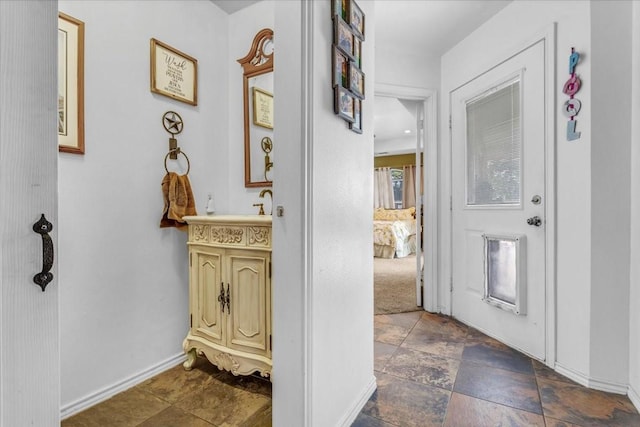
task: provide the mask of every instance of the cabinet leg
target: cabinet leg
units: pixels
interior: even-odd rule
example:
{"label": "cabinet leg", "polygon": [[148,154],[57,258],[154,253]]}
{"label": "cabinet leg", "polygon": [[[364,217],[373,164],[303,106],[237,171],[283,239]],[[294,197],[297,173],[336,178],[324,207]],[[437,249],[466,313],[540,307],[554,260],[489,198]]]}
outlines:
{"label": "cabinet leg", "polygon": [[188,371],[192,369],[197,357],[195,348],[191,348],[186,354],[187,358],[185,362],[183,364],[184,369]]}

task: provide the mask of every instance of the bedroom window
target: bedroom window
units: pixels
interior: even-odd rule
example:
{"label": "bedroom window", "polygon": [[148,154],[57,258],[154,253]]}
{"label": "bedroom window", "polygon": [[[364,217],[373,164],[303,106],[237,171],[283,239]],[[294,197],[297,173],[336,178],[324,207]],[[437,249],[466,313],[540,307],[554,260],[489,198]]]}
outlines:
{"label": "bedroom window", "polygon": [[393,189],[394,207],[396,209],[403,209],[403,181],[404,183],[403,170],[401,169],[393,169],[392,167],[391,172],[392,185]]}

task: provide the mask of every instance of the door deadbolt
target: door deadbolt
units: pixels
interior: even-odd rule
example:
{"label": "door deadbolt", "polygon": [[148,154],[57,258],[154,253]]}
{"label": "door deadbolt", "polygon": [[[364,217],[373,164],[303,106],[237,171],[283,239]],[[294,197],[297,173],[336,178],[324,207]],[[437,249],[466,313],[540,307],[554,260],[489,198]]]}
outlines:
{"label": "door deadbolt", "polygon": [[539,195],[534,195],[531,201],[534,205],[538,205],[540,204],[542,199],[541,198]]}
{"label": "door deadbolt", "polygon": [[532,225],[538,227],[542,224],[542,221],[540,217],[539,216],[535,216],[527,219],[527,224]]}

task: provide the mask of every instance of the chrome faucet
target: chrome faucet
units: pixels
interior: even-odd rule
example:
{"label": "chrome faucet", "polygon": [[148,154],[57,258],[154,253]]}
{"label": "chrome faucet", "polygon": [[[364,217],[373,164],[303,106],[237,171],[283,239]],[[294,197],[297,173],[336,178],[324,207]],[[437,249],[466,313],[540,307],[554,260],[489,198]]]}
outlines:
{"label": "chrome faucet", "polygon": [[265,188],[259,193],[259,197],[262,198],[264,198],[265,194],[269,194],[271,201],[271,207],[270,216],[272,213],[272,208],[273,198],[273,194],[271,189]]}

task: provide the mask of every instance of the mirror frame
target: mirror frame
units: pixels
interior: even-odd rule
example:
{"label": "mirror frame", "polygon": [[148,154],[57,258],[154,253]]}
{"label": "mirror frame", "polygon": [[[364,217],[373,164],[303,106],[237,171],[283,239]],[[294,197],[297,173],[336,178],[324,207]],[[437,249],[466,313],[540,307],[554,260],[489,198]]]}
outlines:
{"label": "mirror frame", "polygon": [[269,42],[273,43],[273,30],[266,28],[259,31],[254,38],[249,53],[244,57],[237,60],[243,68],[243,86],[244,120],[244,139],[245,187],[268,187],[272,186],[272,181],[251,181],[251,148],[249,106],[249,93],[248,80],[253,77],[272,72],[274,68],[274,52],[267,54],[264,51],[265,44]]}

